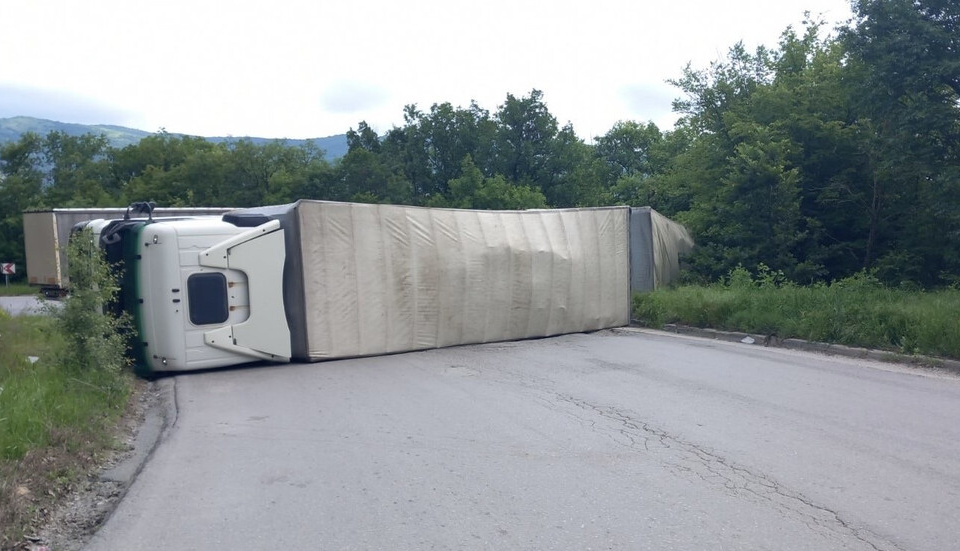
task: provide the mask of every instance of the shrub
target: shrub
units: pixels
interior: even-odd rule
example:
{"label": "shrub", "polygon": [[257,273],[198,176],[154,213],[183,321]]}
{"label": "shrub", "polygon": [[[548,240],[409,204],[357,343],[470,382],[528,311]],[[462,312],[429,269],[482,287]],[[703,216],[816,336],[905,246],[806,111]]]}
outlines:
{"label": "shrub", "polygon": [[63,301],[61,307],[50,309],[59,330],[67,341],[67,345],[58,359],[62,368],[76,370],[101,370],[117,373],[127,366],[125,332],[130,326],[127,316],[114,316],[105,306],[116,299],[120,289],[115,276],[104,259],[102,251],[95,243],[89,230],[85,230],[71,237],[68,251],[71,287],[69,296]]}

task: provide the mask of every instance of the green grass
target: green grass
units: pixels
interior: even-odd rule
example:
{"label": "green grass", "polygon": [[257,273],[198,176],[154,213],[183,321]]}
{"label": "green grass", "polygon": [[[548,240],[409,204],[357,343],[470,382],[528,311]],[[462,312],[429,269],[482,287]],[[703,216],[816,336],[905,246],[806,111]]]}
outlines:
{"label": "green grass", "polygon": [[723,283],[707,286],[686,286],[635,295],[634,300],[634,318],[644,325],[658,327],[671,323],[800,339],[932,356],[960,359],[960,290],[921,291],[884,288],[868,276],[856,276],[832,284],[803,287],[764,278],[757,282],[740,272]]}
{"label": "green grass", "polygon": [[[90,430],[113,418],[128,397],[123,384],[118,384],[116,375],[93,369],[79,370],[61,369],[57,362],[64,344],[57,332],[51,319],[38,316],[24,316],[12,317],[4,315],[0,320],[0,429],[0,459],[21,459],[26,452],[49,445],[51,431],[74,432],[88,439]],[[30,363],[29,356],[40,358],[34,363]]]}
{"label": "green grass", "polygon": [[24,283],[12,283],[8,285],[4,285],[2,278],[0,278],[0,296],[10,296],[33,295],[37,295],[40,290],[36,287],[32,287]]}
{"label": "green grass", "polygon": [[[61,335],[55,319],[48,316],[10,316],[0,311],[0,548],[11,548],[38,517],[37,511],[51,507],[61,496],[63,491],[89,468],[94,467],[101,452],[114,446],[112,439],[113,428],[125,409],[132,387],[132,377],[129,373],[92,368],[85,369],[65,368],[63,360],[67,342]],[[34,363],[29,360],[31,356],[38,358]]]}

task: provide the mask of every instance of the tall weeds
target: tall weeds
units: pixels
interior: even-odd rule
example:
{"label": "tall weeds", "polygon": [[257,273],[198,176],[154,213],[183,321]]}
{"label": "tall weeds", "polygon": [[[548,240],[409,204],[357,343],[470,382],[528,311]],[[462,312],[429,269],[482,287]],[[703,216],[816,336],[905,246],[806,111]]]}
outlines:
{"label": "tall weeds", "polygon": [[755,274],[739,266],[722,281],[708,286],[686,286],[634,295],[634,318],[642,324],[658,328],[671,323],[763,334],[895,351],[960,359],[960,290],[952,289],[933,291],[887,288],[867,272],[826,285],[798,286],[786,280],[781,272],[773,272],[761,264]]}

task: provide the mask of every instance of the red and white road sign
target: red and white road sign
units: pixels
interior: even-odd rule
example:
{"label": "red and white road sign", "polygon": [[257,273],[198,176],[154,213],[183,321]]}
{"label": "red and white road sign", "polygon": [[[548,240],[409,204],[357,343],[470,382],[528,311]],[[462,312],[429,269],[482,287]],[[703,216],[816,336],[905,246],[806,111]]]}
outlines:
{"label": "red and white road sign", "polygon": [[0,275],[14,275],[16,272],[15,267],[15,263],[0,263]]}

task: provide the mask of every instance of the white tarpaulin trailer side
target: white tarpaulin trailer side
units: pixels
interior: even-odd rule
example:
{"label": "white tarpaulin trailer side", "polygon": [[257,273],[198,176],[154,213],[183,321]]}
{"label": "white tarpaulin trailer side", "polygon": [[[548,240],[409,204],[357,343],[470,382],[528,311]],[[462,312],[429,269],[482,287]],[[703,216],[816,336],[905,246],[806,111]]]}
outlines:
{"label": "white tarpaulin trailer side", "polygon": [[574,333],[627,325],[630,319],[631,293],[665,286],[677,274],[679,256],[693,244],[684,228],[648,208],[613,207],[516,211],[482,211],[301,200],[292,204],[238,210],[224,216],[224,220],[242,227],[258,227],[270,219],[278,220],[284,235],[283,307],[290,336],[290,357],[305,362]]}
{"label": "white tarpaulin trailer side", "polygon": [[[628,208],[509,211],[474,211],[397,206],[301,201],[293,206],[301,252],[302,304],[303,350],[294,343],[294,356],[305,355],[311,360],[380,354],[464,344],[503,341],[628,325],[630,304]],[[299,298],[288,294],[284,300],[297,303]],[[301,325],[291,318],[291,327]],[[295,342],[300,331],[292,331]]]}

